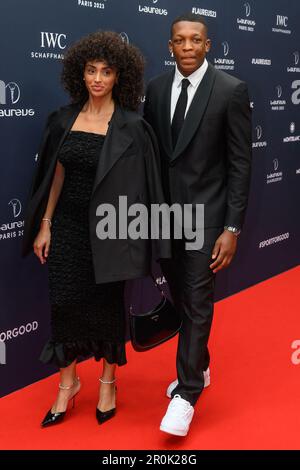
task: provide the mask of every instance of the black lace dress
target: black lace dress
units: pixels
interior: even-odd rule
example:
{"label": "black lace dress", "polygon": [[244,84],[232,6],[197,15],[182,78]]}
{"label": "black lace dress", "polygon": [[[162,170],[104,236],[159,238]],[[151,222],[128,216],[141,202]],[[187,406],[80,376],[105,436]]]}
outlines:
{"label": "black lace dress", "polygon": [[89,233],[89,204],[100,153],[105,137],[101,135],[82,131],[71,131],[62,147],[58,158],[65,169],[64,184],[55,210],[51,232],[51,241],[48,259],[52,337],[44,347],[40,359],[45,363],[53,363],[60,367],[66,367],[78,358],[94,355],[96,361],[105,358],[109,363],[126,364],[125,342],[124,281],[101,284],[95,284]]}

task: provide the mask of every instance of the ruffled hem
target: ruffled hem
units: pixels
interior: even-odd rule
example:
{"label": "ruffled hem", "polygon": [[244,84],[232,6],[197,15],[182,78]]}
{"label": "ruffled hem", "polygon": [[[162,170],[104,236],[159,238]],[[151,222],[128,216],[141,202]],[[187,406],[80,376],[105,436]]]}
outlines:
{"label": "ruffled hem", "polygon": [[46,343],[40,356],[40,361],[46,364],[52,363],[61,368],[67,367],[76,359],[86,358],[93,355],[96,361],[100,361],[103,357],[109,364],[116,364],[120,366],[127,364],[126,356],[125,343],[113,343],[102,341],[89,340],[83,341],[76,341],[68,343],[56,343],[51,340]]}

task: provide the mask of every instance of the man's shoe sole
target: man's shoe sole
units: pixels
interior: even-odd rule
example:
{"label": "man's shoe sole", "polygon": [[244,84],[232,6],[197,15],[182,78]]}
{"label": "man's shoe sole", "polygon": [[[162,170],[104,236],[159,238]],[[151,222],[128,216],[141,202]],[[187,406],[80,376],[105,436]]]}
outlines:
{"label": "man's shoe sole", "polygon": [[168,428],[168,427],[160,425],[160,430],[166,433],[182,437],[186,436],[188,433],[188,431],[184,432],[185,431],[179,431],[175,429]]}

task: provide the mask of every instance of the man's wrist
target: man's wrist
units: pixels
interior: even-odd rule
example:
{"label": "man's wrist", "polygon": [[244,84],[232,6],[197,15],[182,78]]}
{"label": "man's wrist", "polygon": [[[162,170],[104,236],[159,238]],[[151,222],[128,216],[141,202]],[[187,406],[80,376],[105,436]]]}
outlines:
{"label": "man's wrist", "polygon": [[233,233],[237,238],[240,233],[241,233],[241,229],[238,228],[238,227],[227,225],[225,225],[224,228],[224,230],[226,230],[232,233]]}

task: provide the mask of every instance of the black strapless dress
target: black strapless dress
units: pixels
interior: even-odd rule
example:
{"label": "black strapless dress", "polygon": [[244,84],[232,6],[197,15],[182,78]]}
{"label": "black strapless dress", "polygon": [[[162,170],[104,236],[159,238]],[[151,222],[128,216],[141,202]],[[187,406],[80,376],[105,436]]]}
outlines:
{"label": "black strapless dress", "polygon": [[97,361],[104,357],[109,363],[126,364],[125,341],[124,281],[101,284],[95,283],[89,232],[89,203],[99,158],[105,137],[101,135],[82,131],[71,131],[61,149],[58,158],[65,169],[64,184],[53,217],[50,249],[48,259],[52,336],[43,349],[40,359],[45,363],[54,363],[60,368],[69,366],[75,359],[93,355]]}

